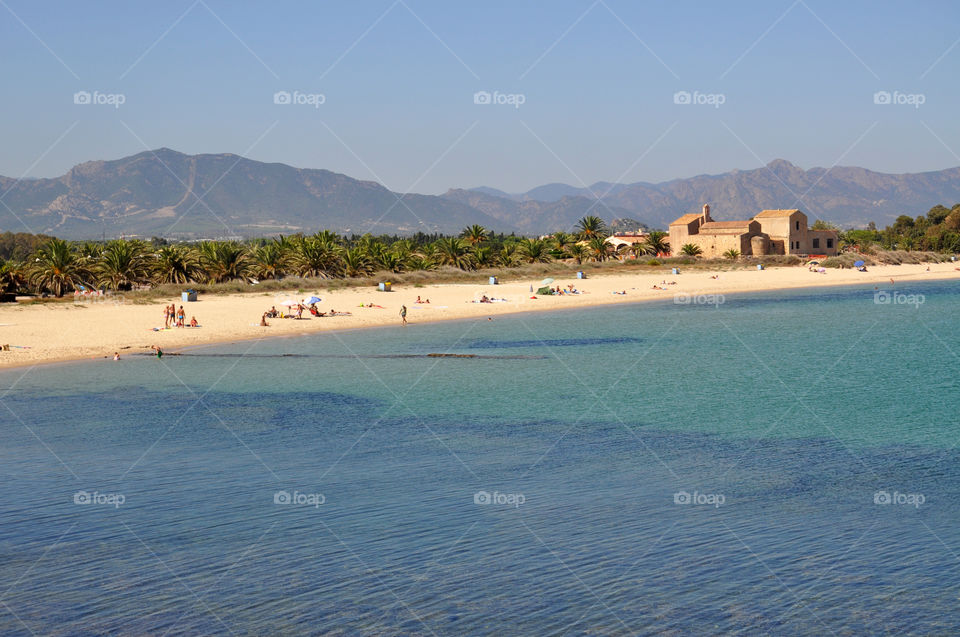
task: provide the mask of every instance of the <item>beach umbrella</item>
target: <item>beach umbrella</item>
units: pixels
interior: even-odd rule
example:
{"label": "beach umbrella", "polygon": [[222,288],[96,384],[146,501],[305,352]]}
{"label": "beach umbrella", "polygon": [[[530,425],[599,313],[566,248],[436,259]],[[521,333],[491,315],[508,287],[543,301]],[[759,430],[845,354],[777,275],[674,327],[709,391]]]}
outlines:
{"label": "beach umbrella", "polygon": [[319,297],[315,296],[311,296],[303,301],[302,303],[305,305],[309,305],[317,303],[319,303],[323,300]]}
{"label": "beach umbrella", "polygon": [[818,265],[820,264],[819,261],[813,260],[806,265]]}
{"label": "beach umbrella", "polygon": [[860,267],[866,264],[865,263],[863,260],[859,260],[854,263],[855,268],[856,267]]}
{"label": "beach umbrella", "polygon": [[541,286],[545,286],[550,284],[554,282],[554,278],[546,277],[548,278],[544,278],[541,282]]}
{"label": "beach umbrella", "polygon": [[298,302],[291,299],[289,299],[279,303],[283,306],[288,306],[286,307],[294,306],[298,305]]}

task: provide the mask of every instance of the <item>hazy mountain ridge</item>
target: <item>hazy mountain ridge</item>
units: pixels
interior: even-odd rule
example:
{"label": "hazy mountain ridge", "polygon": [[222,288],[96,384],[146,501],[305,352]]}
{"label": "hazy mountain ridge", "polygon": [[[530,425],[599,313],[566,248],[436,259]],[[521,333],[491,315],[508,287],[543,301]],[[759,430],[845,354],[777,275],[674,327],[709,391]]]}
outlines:
{"label": "hazy mountain ridge", "polygon": [[279,163],[263,163],[230,154],[187,155],[165,148],[115,160],[84,162],[57,178],[18,180],[0,176],[0,230],[28,230],[72,238],[128,235],[186,237],[209,237],[231,235],[259,236],[276,233],[311,232],[324,228],[347,233],[411,234],[417,231],[455,233],[468,225],[480,224],[497,231],[536,234],[572,229],[578,219],[589,213],[606,219],[630,218],[652,227],[665,228],[674,218],[710,202],[715,219],[749,218],[764,208],[802,208],[811,219],[821,218],[846,227],[862,226],[872,220],[883,227],[902,213],[915,217],[935,205],[960,202],[960,168],[912,174],[884,174],[857,167],[801,169],[782,159],[760,168],[653,183],[612,184],[600,181],[585,189],[553,182],[516,195],[492,188],[452,189],[441,195],[395,194],[380,184],[321,169],[302,169]]}
{"label": "hazy mountain ridge", "polygon": [[496,220],[458,202],[434,196],[414,194],[396,195],[378,183],[358,180],[328,170],[295,168],[284,164],[258,162],[230,154],[189,156],[166,148],[112,161],[92,161],[77,165],[60,178],[23,181],[0,177],[0,192],[4,193],[3,203],[24,221],[22,225],[5,209],[0,209],[3,229],[22,230],[24,224],[33,231],[68,237],[116,236],[122,234],[190,236],[259,235],[275,232],[310,232],[323,228],[344,232],[404,233],[458,231],[468,224],[478,223],[509,231],[517,229],[511,223]]}
{"label": "hazy mountain ridge", "polygon": [[[760,168],[749,170],[737,170],[717,175],[704,175],[658,183],[614,184],[599,182],[587,188],[566,187],[578,196],[594,199],[598,197],[609,206],[629,211],[633,216],[653,225],[664,227],[681,214],[698,210],[703,203],[711,203],[713,216],[719,220],[748,218],[765,208],[801,208],[812,219],[820,218],[845,226],[862,226],[873,220],[882,227],[903,213],[915,217],[937,204],[949,205],[960,200],[960,168],[909,174],[880,173],[857,167],[813,168],[807,171],[779,158]],[[523,200],[533,195],[560,191],[559,184],[549,184],[549,190],[539,187],[525,193],[506,195],[514,200]]]}

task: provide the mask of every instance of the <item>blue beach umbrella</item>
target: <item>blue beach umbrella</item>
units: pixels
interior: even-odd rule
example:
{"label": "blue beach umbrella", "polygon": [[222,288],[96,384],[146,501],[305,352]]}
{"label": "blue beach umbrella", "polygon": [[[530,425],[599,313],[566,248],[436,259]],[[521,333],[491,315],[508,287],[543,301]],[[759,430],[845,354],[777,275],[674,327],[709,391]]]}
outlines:
{"label": "blue beach umbrella", "polygon": [[315,296],[312,296],[308,298],[310,299],[305,299],[302,304],[308,305],[318,303],[319,303],[323,300],[319,297]]}
{"label": "blue beach umbrella", "polygon": [[862,260],[859,260],[854,263],[855,268],[856,267],[860,267],[864,265],[866,263]]}

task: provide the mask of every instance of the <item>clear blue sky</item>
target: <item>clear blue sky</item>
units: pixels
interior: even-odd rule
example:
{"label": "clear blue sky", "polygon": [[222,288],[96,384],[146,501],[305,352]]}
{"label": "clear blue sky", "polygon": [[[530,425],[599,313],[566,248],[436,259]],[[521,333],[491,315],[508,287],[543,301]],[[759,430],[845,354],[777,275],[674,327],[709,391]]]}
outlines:
{"label": "clear blue sky", "polygon": [[[656,181],[756,167],[780,157],[802,166],[858,165],[885,172],[916,172],[960,165],[960,44],[960,4],[954,1],[874,2],[817,0],[738,2],[513,1],[473,3],[423,0],[352,2],[103,1],[94,3],[3,0],[0,4],[0,56],[4,61],[0,175],[56,176],[83,160],[116,158],[165,146],[188,153],[238,153],[254,159],[338,171],[358,178],[380,180],[393,190],[438,193],[450,187],[490,186],[516,192],[549,182]],[[322,106],[274,104],[275,91],[324,95]],[[74,104],[74,92],[124,95],[122,106]],[[523,95],[523,105],[474,104],[475,91]],[[721,106],[673,103],[677,91],[723,96]],[[923,105],[873,103],[876,91],[911,95],[923,95]]]}

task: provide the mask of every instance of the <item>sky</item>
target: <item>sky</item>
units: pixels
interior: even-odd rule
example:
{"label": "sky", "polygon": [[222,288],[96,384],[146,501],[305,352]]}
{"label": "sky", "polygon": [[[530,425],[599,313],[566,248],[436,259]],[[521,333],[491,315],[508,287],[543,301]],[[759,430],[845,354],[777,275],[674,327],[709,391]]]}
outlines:
{"label": "sky", "polygon": [[488,186],[518,193],[545,183],[652,182],[759,167],[779,157],[804,168],[855,165],[882,172],[919,172],[960,166],[960,82],[960,3],[953,1],[766,0],[761,2],[489,1],[475,3],[419,0],[249,2],[213,0],[62,2],[0,0],[0,59],[4,59],[0,136],[0,176],[56,177],[82,161],[115,159],[163,146],[187,153],[235,153],[255,160],[326,169],[378,182],[397,192],[441,193],[450,188]]}

